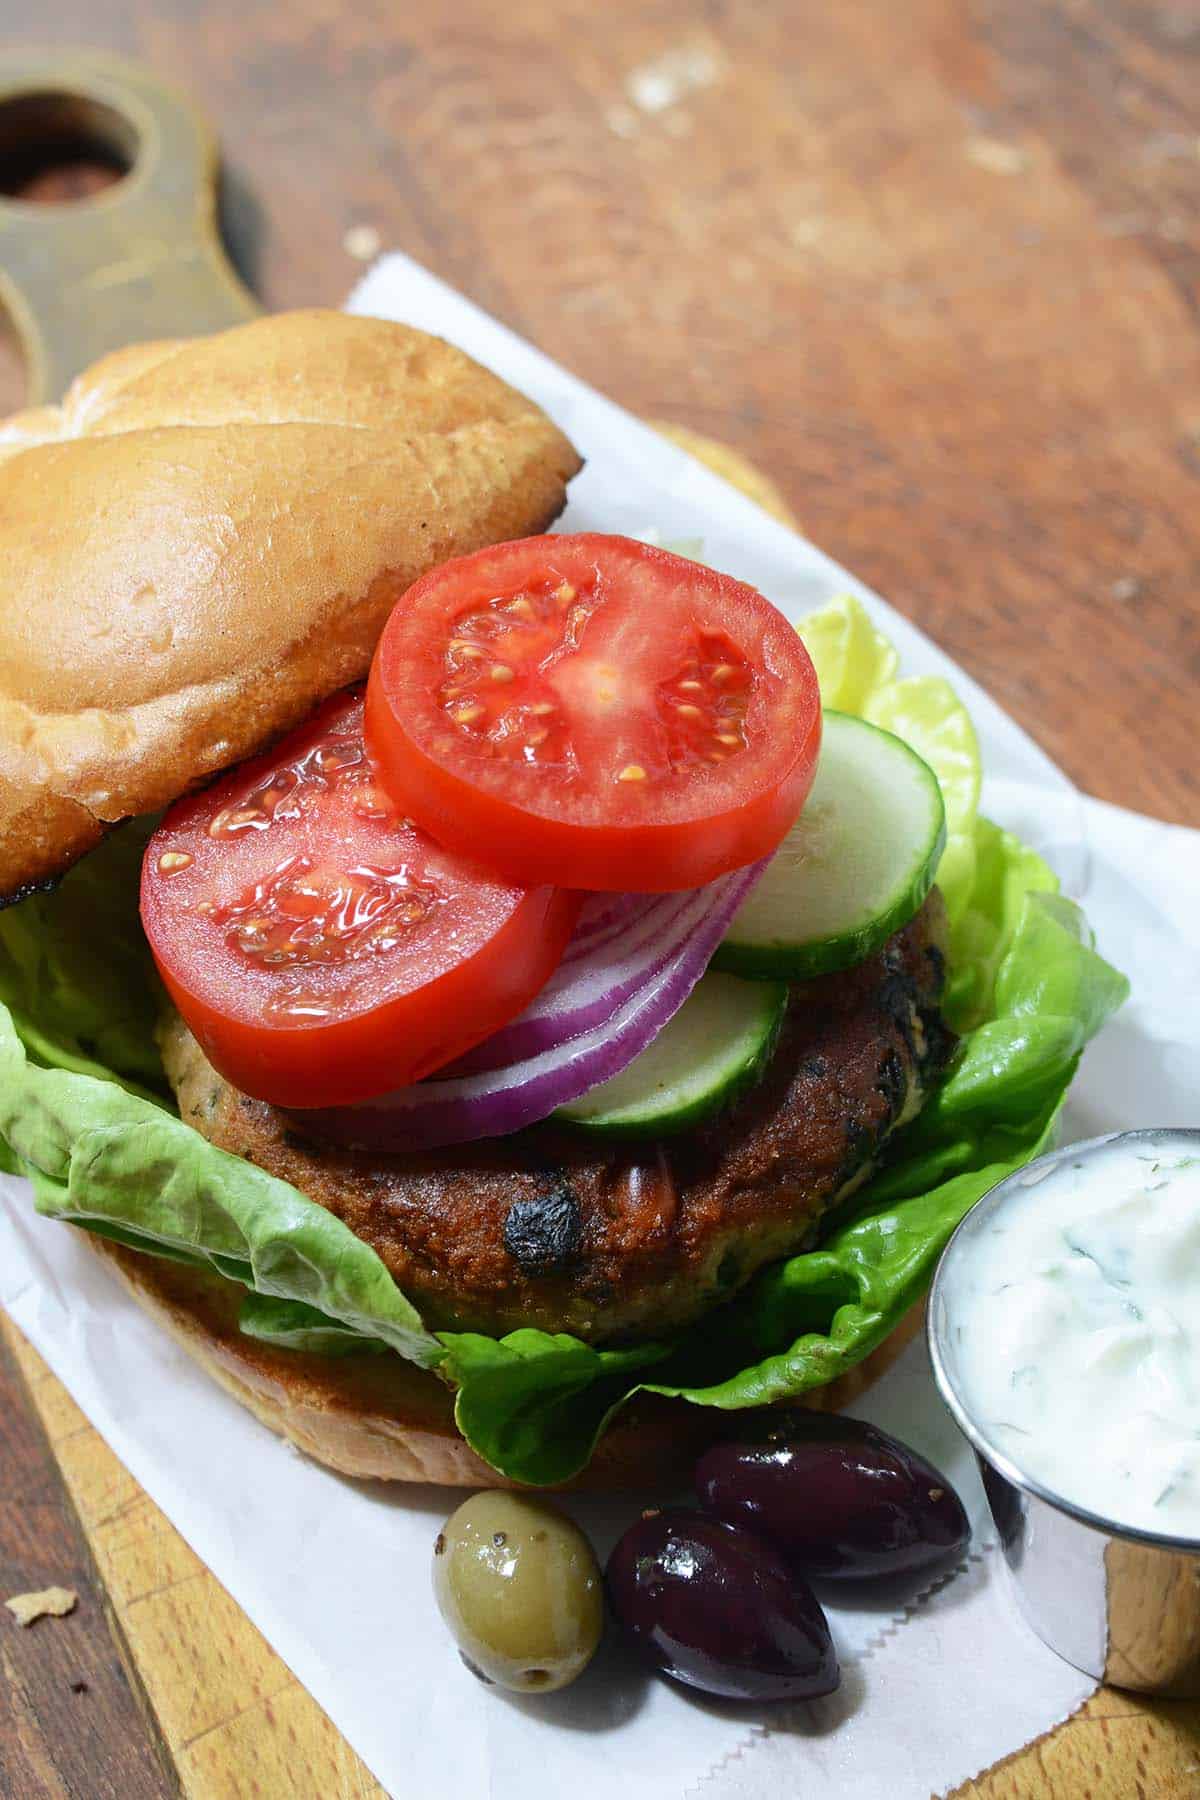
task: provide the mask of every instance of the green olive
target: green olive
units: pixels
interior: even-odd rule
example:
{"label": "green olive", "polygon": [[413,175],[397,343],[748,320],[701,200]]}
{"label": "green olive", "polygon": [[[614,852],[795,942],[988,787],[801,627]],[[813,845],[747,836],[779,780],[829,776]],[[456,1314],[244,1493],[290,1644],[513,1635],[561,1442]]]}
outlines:
{"label": "green olive", "polygon": [[447,1521],[434,1546],[434,1591],[441,1611],[467,1663],[488,1680],[513,1691],[548,1691],[566,1686],[583,1672],[600,1642],[604,1615],[602,1578],[591,1544],[570,1518],[543,1502],[512,1492],[485,1491],[465,1501]]}

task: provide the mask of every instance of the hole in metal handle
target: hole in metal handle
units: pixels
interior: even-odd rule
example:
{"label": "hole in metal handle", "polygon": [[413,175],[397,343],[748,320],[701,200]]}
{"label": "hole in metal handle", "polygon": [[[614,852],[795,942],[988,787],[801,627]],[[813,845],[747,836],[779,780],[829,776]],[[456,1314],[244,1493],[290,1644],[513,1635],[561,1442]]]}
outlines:
{"label": "hole in metal handle", "polygon": [[25,357],[13,323],[0,300],[0,423],[11,414],[24,408],[28,400],[28,371]]}
{"label": "hole in metal handle", "polygon": [[136,164],[139,148],[138,130],[120,111],[93,97],[68,91],[50,89],[11,96],[0,101],[0,203],[14,201],[29,205],[79,204],[121,182]]}
{"label": "hole in metal handle", "polygon": [[[90,51],[34,53],[0,51],[0,332],[5,310],[26,359],[26,403],[58,400],[78,374],[102,357],[135,341],[207,333],[245,322],[261,310],[226,255],[219,227],[216,144],[207,122],[185,96],[136,63]],[[13,361],[0,354],[0,408],[14,404]]]}
{"label": "hole in metal handle", "polygon": [[[48,88],[0,99],[0,206],[16,202],[24,206],[78,206],[121,183],[136,164],[140,147],[138,130],[124,114],[100,100],[72,91]],[[0,304],[0,419],[20,409],[28,398],[28,371],[18,335],[6,309]]]}

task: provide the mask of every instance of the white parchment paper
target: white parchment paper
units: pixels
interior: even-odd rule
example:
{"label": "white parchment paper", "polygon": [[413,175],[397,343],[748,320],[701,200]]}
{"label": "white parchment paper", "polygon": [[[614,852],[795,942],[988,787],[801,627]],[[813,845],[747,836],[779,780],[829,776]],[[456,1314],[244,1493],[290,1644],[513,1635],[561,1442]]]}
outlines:
{"label": "white parchment paper", "polygon": [[[385,1785],[398,1796],[456,1795],[465,1800],[590,1800],[620,1792],[625,1800],[750,1800],[769,1792],[876,1800],[928,1800],[1038,1735],[1080,1704],[1093,1685],[1045,1650],[1012,1613],[988,1553],[983,1501],[969,1456],[932,1388],[922,1346],[915,1343],[857,1409],[927,1452],[961,1488],[977,1527],[974,1556],[930,1594],[893,1591],[829,1606],[846,1671],[842,1692],[821,1704],[770,1711],[712,1704],[635,1670],[610,1644],[578,1685],[562,1694],[521,1701],[482,1687],[464,1671],[436,1615],[428,1582],[432,1539],[449,1505],[445,1492],[353,1482],[332,1475],[288,1449],[213,1385],[125,1296],[70,1229],[35,1217],[24,1183],[0,1177],[0,1299],[125,1463],[303,1681]],[[561,527],[704,538],[704,558],[755,583],[794,617],[847,588],[859,593],[900,649],[906,671],[947,673],[970,705],[984,746],[987,811],[1040,847],[1088,909],[1104,952],[1134,978],[1135,1000],[1088,1052],[1070,1107],[1069,1135],[1083,1136],[1120,1125],[1200,1122],[1200,836],[1081,798],[1042,752],[936,647],[851,577],[703,469],[402,257],[386,258],[351,299],[352,309],[406,320],[451,339],[543,403],[588,458]],[[582,1503],[574,1508],[604,1553],[632,1512],[630,1504]]]}

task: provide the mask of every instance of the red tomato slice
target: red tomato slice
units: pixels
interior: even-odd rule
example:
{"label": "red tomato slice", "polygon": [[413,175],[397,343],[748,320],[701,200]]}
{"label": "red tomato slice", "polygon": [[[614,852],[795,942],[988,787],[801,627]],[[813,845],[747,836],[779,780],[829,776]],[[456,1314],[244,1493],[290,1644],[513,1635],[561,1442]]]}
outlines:
{"label": "red tomato slice", "polygon": [[811,787],[821,736],[816,674],[795,630],[758,591],[696,563],[620,536],[541,536],[505,543],[449,563],[419,579],[394,608],[377,649],[368,686],[366,729],[372,756],[395,802],[443,844],[477,856],[510,879],[594,889],[660,891],[695,887],[773,851],[794,822]]}
{"label": "red tomato slice", "polygon": [[282,1106],[302,1108],[356,1102],[411,1083],[465,1053],[521,1011],[556,968],[574,923],[578,899],[556,888],[508,886],[438,845],[399,814],[378,786],[362,744],[362,693],[336,697],[276,748],[170,809],[146,850],[141,885],[141,919],[166,988],[214,1066],[243,1092]]}

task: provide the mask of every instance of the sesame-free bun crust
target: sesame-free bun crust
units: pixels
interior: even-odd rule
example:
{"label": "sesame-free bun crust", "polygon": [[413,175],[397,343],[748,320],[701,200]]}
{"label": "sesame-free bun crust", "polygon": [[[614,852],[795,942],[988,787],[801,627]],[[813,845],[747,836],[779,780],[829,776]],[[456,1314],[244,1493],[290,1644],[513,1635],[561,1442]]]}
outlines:
{"label": "sesame-free bun crust", "polygon": [[496,541],[543,531],[559,513],[580,458],[535,404],[447,344],[406,326],[333,312],[307,311],[267,317],[213,337],[135,346],[102,359],[75,382],[61,406],[35,408],[0,424],[0,549],[6,588],[0,615],[0,900],[58,875],[122,818],[155,810],[299,722],[324,696],[365,675],[379,631],[396,599],[427,568]]}
{"label": "sesame-free bun crust", "polygon": [[[395,1355],[364,1355],[332,1358],[273,1347],[241,1335],[236,1326],[242,1289],[220,1277],[130,1249],[84,1231],[83,1239],[114,1267],[129,1292],[222,1387],[267,1425],[313,1458],[345,1475],[458,1487],[513,1486],[474,1453],[454,1428],[452,1394],[438,1378]],[[655,1396],[638,1396],[621,1411],[600,1441],[591,1463],[570,1486],[580,1489],[641,1491],[687,1477],[699,1451],[719,1436],[736,1434],[738,1415]],[[919,1303],[870,1357],[836,1381],[804,1396],[804,1406],[820,1410],[845,1409],[884,1372],[918,1329],[924,1308]]]}

